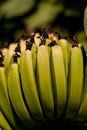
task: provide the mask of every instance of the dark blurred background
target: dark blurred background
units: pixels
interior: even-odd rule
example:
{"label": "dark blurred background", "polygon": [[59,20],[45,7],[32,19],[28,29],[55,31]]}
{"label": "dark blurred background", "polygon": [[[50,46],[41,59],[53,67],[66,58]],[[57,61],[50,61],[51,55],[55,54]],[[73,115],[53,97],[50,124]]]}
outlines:
{"label": "dark blurred background", "polygon": [[2,46],[2,44],[6,42],[11,43],[20,38],[20,37],[23,33],[32,29],[39,29],[43,27],[47,27],[52,28],[56,31],[62,31],[66,36],[70,36],[77,35],[79,40],[79,41],[83,43],[86,49],[87,49],[87,45],[86,44],[87,40],[85,36],[83,19],[84,15],[84,10],[87,4],[87,0],[0,0],[0,46]]}

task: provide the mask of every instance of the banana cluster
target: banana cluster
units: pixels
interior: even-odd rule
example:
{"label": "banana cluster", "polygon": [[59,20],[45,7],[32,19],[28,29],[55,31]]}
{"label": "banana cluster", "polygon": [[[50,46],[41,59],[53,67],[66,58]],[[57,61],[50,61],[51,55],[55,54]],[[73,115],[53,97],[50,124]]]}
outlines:
{"label": "banana cluster", "polygon": [[0,51],[0,128],[3,130],[21,130],[33,128],[37,126],[45,125],[53,123],[58,123],[60,120],[65,121],[79,125],[87,126],[87,55],[82,44],[78,42],[76,38],[73,38],[72,42],[62,36],[61,34],[48,31],[44,29],[38,32],[32,32],[27,35],[23,35],[18,42],[12,43],[8,45],[6,44]]}

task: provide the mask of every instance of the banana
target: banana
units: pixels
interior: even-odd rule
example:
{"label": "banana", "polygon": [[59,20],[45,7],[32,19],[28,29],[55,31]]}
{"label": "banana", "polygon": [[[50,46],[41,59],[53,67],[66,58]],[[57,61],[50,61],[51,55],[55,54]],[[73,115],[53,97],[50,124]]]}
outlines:
{"label": "banana", "polygon": [[22,35],[19,41],[20,49],[22,53],[25,49],[26,51],[26,42],[29,42],[30,40],[29,34],[26,34]]}
{"label": "banana", "polygon": [[[36,121],[45,122],[46,119],[45,118],[43,114],[39,99],[38,91],[37,90],[37,86],[36,82],[34,69],[33,62],[32,53],[31,48],[29,43],[27,46],[27,49],[26,50],[22,52],[20,59],[20,73],[22,85],[23,93],[28,107],[30,112],[31,112],[31,114]],[[28,46],[29,44],[29,48]]]}
{"label": "banana", "polygon": [[53,44],[53,41],[52,40],[47,38],[45,44],[48,48],[49,58],[51,55],[51,44]]}
{"label": "banana", "polygon": [[0,112],[0,128],[4,130],[12,130],[12,129],[5,117],[1,111]]}
{"label": "banana", "polygon": [[19,42],[10,43],[10,45],[3,48],[0,52],[0,129],[9,130],[20,130],[29,129],[33,127],[35,128],[45,123],[49,125],[49,121],[53,121],[52,124],[56,121],[67,121],[67,118],[71,124],[75,123],[78,125],[82,125],[87,127],[87,89],[87,57],[85,53],[84,47],[79,43],[75,37],[73,38],[73,42],[71,43],[60,34],[57,33],[57,35],[51,31],[50,32],[44,29],[40,32],[27,33],[24,37],[21,37]]}
{"label": "banana", "polygon": [[15,43],[10,43],[9,46],[9,50],[14,51],[18,44],[19,43],[13,42]]}
{"label": "banana", "polygon": [[[19,43],[20,48],[20,52],[22,52],[26,50],[26,45],[28,44],[32,44],[32,49],[31,47],[33,61],[34,68],[35,70],[36,64],[36,60],[37,46],[37,39],[40,39],[36,37],[40,36],[36,34],[35,33],[35,37],[34,34],[33,34],[29,37],[31,38],[27,38],[26,40],[21,39]],[[39,44],[39,43],[38,42],[38,44]]]}
{"label": "banana", "polygon": [[46,41],[45,45],[48,46],[49,46],[52,41],[52,40],[47,38]]}
{"label": "banana", "polygon": [[55,45],[51,47],[51,62],[52,78],[54,90],[56,108],[57,113],[56,114],[57,118],[60,118],[61,116],[64,112],[65,107],[67,98],[67,86],[66,77],[65,70],[63,53],[61,47],[57,45]]}
{"label": "banana", "polygon": [[66,77],[68,77],[68,71],[70,58],[70,53],[71,49],[70,42],[66,39],[62,37],[59,35],[59,39],[55,38],[57,39],[55,39],[58,45],[61,46],[63,53],[64,57],[64,61],[65,67]]}
{"label": "banana", "polygon": [[[16,59],[19,69],[19,73],[20,71],[20,58],[21,54],[22,50],[21,52],[21,46],[19,42],[14,50],[14,55],[12,55],[16,57]],[[12,58],[13,58],[13,57],[12,56]]]}
{"label": "banana", "polygon": [[32,57],[33,61],[34,71],[36,68],[36,62],[37,50],[37,46],[34,42],[31,49],[32,53]]}
{"label": "banana", "polygon": [[8,50],[8,48],[4,47],[1,51],[4,57],[4,65],[6,69],[8,58],[8,54],[7,56]]}
{"label": "banana", "polygon": [[[77,116],[76,119],[78,122],[83,122],[87,120],[87,55],[86,57],[86,63],[84,77],[84,89],[82,98],[80,108]],[[85,58],[84,56],[83,58]]]}
{"label": "banana", "polygon": [[47,118],[48,119],[53,120],[54,118],[54,106],[53,91],[51,79],[50,61],[49,58],[48,50],[47,46],[43,45],[39,45],[41,46],[38,46],[37,57],[36,72],[37,80],[38,88],[40,99],[40,100],[42,107],[44,113]]}
{"label": "banana", "polygon": [[20,122],[18,118],[17,118],[15,113],[12,108],[10,102],[8,92],[7,77],[5,76],[7,76],[5,72],[5,68],[3,64],[3,55],[1,51],[0,53],[0,109],[5,116],[7,120],[12,127],[16,129],[19,129]]}
{"label": "banana", "polygon": [[30,128],[31,127],[35,125],[36,124],[31,117],[26,107],[24,102],[22,92],[21,85],[20,81],[21,83],[20,77],[19,70],[17,62],[17,55],[14,55],[13,58],[13,63],[9,66],[8,79],[8,92],[10,99],[12,105],[14,110],[20,119],[24,124],[25,125]]}
{"label": "banana", "polygon": [[65,118],[69,119],[73,119],[75,117],[78,112],[80,106],[83,90],[83,56],[81,48],[78,46],[79,45],[74,43],[72,46],[71,51],[70,63],[69,70],[68,85],[68,93],[67,106],[65,116]]}
{"label": "banana", "polygon": [[[9,65],[10,65],[12,61],[12,57],[14,53],[14,52],[10,47],[8,48],[4,48],[3,47],[2,52],[4,56],[4,65],[6,73],[7,74],[9,69]],[[11,47],[13,45],[14,50],[15,48],[15,47],[12,43]]]}
{"label": "banana", "polygon": [[41,42],[40,35],[39,33],[35,33],[34,42],[36,44],[37,48]]}
{"label": "banana", "polygon": [[59,42],[61,43],[61,47],[63,51],[64,58],[65,68],[66,73],[66,77],[68,77],[68,71],[70,58],[70,52],[71,48],[70,50],[70,45],[68,41],[65,39],[60,39]]}
{"label": "banana", "polygon": [[[21,39],[19,43],[21,52],[23,52],[26,48],[26,40]],[[28,38],[28,40],[29,40],[29,39]]]}

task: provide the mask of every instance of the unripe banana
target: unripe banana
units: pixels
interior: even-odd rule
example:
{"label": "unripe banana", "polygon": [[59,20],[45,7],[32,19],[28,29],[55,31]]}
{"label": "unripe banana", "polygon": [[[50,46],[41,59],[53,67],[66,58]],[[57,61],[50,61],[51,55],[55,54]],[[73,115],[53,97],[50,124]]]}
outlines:
{"label": "unripe banana", "polygon": [[71,45],[69,44],[71,44],[68,40],[63,37],[65,36],[62,36],[62,35],[58,33],[57,36],[58,34],[57,38],[55,35],[54,38],[54,39],[59,46],[61,46],[63,53],[64,57],[64,61],[65,67],[66,77],[68,77],[68,71],[70,58]]}
{"label": "unripe banana", "polygon": [[52,40],[47,38],[46,41],[45,45],[49,48],[48,49],[49,57],[51,57],[51,43],[55,42],[53,41]]}
{"label": "unripe banana", "polygon": [[28,127],[30,128],[30,127],[35,125],[35,123],[31,117],[28,111],[24,102],[22,93],[20,77],[18,65],[15,60],[16,60],[15,57],[13,63],[9,66],[8,79],[8,91],[11,103],[13,107],[13,108],[22,122]]}
{"label": "unripe banana", "polygon": [[56,45],[54,45],[53,47],[52,45],[51,54],[51,64],[52,78],[54,90],[55,100],[55,104],[57,113],[55,114],[57,114],[57,118],[60,118],[64,111],[66,103],[67,97],[67,87],[66,76],[65,72],[64,59],[62,50],[60,46]]}
{"label": "unripe banana", "polygon": [[34,42],[36,45],[37,46],[39,46],[40,42],[41,44],[40,34],[39,33],[35,33]]}
{"label": "unripe banana", "polygon": [[64,61],[65,67],[66,77],[68,77],[68,71],[70,59],[70,51],[71,51],[70,47],[71,49],[70,44],[66,39],[60,39],[59,42],[63,52],[64,57]]}
{"label": "unripe banana", "polygon": [[78,115],[76,119],[77,120],[76,124],[77,122],[80,126],[81,123],[83,127],[84,126],[86,129],[87,127],[87,109],[86,111],[87,104],[86,106],[87,102],[87,52],[86,55],[86,61],[85,74],[84,86],[85,84],[84,89],[84,90],[82,99],[80,109],[78,113]]}
{"label": "unripe banana", "polygon": [[55,119],[54,118],[54,106],[53,91],[51,77],[51,71],[49,57],[48,50],[47,46],[43,45],[39,45],[41,46],[38,46],[37,57],[36,72],[37,80],[38,88],[40,99],[40,100],[44,114],[45,114],[45,116],[51,120]]}
{"label": "unripe banana", "polygon": [[77,41],[76,37],[73,38],[73,42],[71,43],[59,33],[54,33],[51,31],[43,28],[43,30],[39,30],[35,32],[29,32],[21,37],[18,42],[11,43],[8,47],[8,43],[0,52],[0,130],[24,130],[33,129],[32,126],[36,129],[44,125],[45,125],[60,123],[62,120],[64,125],[67,121],[71,124],[76,124],[77,126],[82,125],[87,127],[87,74],[87,57],[83,45]]}
{"label": "unripe banana", "polygon": [[30,41],[30,37],[29,34],[24,34],[26,35],[22,35],[19,41],[20,51],[20,52],[24,52],[22,51],[26,50],[26,42],[29,42]]}
{"label": "unripe banana", "polygon": [[1,52],[0,53],[1,53],[0,56],[0,109],[3,113],[5,116],[7,120],[10,124],[10,125],[16,129],[18,129],[18,124],[17,126],[16,121],[19,121],[14,113],[14,112],[11,106],[9,99],[8,90],[7,81],[7,77],[5,76],[7,76],[5,72],[5,69],[3,63],[3,56]]}
{"label": "unripe banana", "polygon": [[16,48],[18,43],[14,42],[15,43],[10,43],[8,48],[10,48],[8,49],[14,52],[15,48]]}
{"label": "unripe banana", "polygon": [[26,48],[26,40],[21,39],[19,45],[20,43],[20,49],[22,53]]}
{"label": "unripe banana", "polygon": [[5,117],[1,111],[0,112],[0,128],[3,130],[12,130],[12,129]]}
{"label": "unripe banana", "polygon": [[[2,52],[4,56],[4,65],[6,73],[7,74],[8,74],[9,66],[12,62],[12,57],[14,53],[15,48],[17,45],[18,44],[14,45],[13,43],[11,44],[10,45],[8,48],[4,48],[3,47]],[[10,47],[11,45],[11,49]]]}
{"label": "unripe banana", "polygon": [[71,49],[71,56],[69,70],[68,85],[68,97],[67,101],[66,116],[65,114],[66,119],[73,119],[76,115],[78,112],[80,105],[82,96],[83,88],[83,71],[84,73],[83,68],[83,56],[81,48],[79,48],[77,44],[75,45],[73,45]]}
{"label": "unripe banana", "polygon": [[[86,58],[86,63],[84,77],[84,89],[81,102],[80,108],[77,116],[76,119],[79,123],[82,122],[86,121],[87,119],[87,55]],[[84,56],[83,58],[85,58]]]}
{"label": "unripe banana", "polygon": [[34,119],[41,122],[45,121],[45,120],[42,110],[40,103],[38,94],[36,81],[35,76],[35,72],[33,64],[33,60],[32,55],[31,46],[30,49],[28,47],[27,50],[23,51],[21,55],[20,62],[20,73],[22,85],[23,92],[28,108],[30,112]]}
{"label": "unripe banana", "polygon": [[37,46],[34,42],[31,49],[32,53],[32,57],[33,61],[34,71],[36,68],[36,62],[37,50]]}

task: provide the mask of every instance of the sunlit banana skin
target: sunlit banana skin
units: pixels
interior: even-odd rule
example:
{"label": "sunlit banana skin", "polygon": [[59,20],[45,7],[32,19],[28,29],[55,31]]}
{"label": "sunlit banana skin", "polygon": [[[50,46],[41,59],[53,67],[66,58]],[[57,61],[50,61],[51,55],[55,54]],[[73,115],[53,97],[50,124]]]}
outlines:
{"label": "sunlit banana skin", "polygon": [[0,129],[11,130],[26,130],[34,128],[34,129],[38,128],[38,129],[44,126],[51,126],[55,127],[54,124],[59,126],[60,122],[74,124],[78,126],[85,126],[87,129],[87,90],[86,85],[87,87],[87,53],[81,43],[78,42],[75,37],[73,39],[69,40],[62,35],[56,32],[51,31],[44,29],[30,33],[28,34],[22,35],[18,41],[11,43],[7,47],[7,45],[0,50]]}

